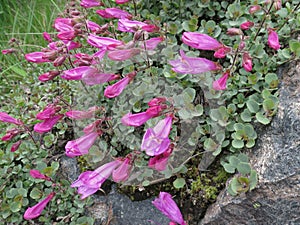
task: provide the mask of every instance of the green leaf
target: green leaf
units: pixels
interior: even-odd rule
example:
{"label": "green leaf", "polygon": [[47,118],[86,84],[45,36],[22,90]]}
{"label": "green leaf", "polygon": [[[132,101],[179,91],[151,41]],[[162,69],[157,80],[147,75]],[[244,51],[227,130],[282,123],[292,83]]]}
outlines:
{"label": "green leaf", "polygon": [[10,205],[10,210],[15,213],[16,212],[20,211],[20,210],[22,207],[22,203],[20,202],[11,202]]}
{"label": "green leaf", "polygon": [[232,146],[235,148],[240,149],[244,147],[244,141],[242,140],[238,140],[234,139],[232,142]]}
{"label": "green leaf", "polygon": [[190,118],[193,117],[190,112],[185,109],[182,109],[178,111],[178,113],[181,119],[185,120]]}
{"label": "green leaf", "polygon": [[256,112],[256,117],[257,121],[265,125],[269,124],[270,122],[271,121],[260,112],[258,112],[257,114]]}
{"label": "green leaf", "polygon": [[184,187],[184,186],[186,183],[184,178],[178,178],[173,182],[173,186],[178,189]]}
{"label": "green leaf", "polygon": [[289,43],[290,50],[295,53],[295,54],[298,58],[300,55],[300,42],[296,40],[290,40]]}
{"label": "green leaf", "polygon": [[187,88],[183,91],[182,95],[183,93],[183,98],[184,102],[189,103],[193,102],[194,99],[196,95],[196,93],[195,89],[191,88]]}
{"label": "green leaf", "polygon": [[218,145],[213,139],[209,138],[207,138],[204,142],[204,149],[207,151],[215,151],[217,149]]}
{"label": "green leaf", "polygon": [[41,191],[35,187],[31,190],[30,195],[30,197],[34,199],[40,199],[42,196],[43,195],[42,191]]}
{"label": "green leaf", "polygon": [[229,173],[235,173],[235,171],[236,167],[228,163],[224,163],[223,166],[226,172]]}
{"label": "green leaf", "polygon": [[203,113],[203,106],[200,104],[198,104],[198,106],[197,104],[192,112],[192,115],[195,116],[201,116]]}
{"label": "green leaf", "polygon": [[258,179],[257,174],[258,173],[254,170],[251,170],[249,181],[250,182],[249,187],[250,192],[252,190],[256,187]]}
{"label": "green leaf", "polygon": [[245,175],[251,172],[251,167],[249,163],[244,162],[240,162],[237,166],[237,170],[242,174]]}
{"label": "green leaf", "polygon": [[241,114],[241,119],[245,122],[251,122],[252,118],[251,113],[249,109],[245,109]]}
{"label": "green leaf", "polygon": [[249,99],[246,103],[247,107],[251,113],[255,113],[259,111],[259,104],[255,101],[251,99]]}

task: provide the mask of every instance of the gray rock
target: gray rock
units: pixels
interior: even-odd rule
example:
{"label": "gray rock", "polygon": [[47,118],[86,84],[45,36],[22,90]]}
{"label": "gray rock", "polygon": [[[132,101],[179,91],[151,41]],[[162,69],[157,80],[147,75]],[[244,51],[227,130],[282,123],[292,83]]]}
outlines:
{"label": "gray rock", "polygon": [[[169,219],[165,216],[158,210],[154,206],[152,202],[154,198],[148,199],[141,201],[131,201],[126,195],[118,193],[114,184],[111,191],[106,196],[102,196],[95,194],[92,197],[94,202],[91,206],[86,208],[86,214],[91,217],[95,219],[95,225],[161,225],[165,225],[169,223]],[[80,174],[76,159],[63,156],[60,160],[60,172],[61,176],[67,179],[71,182],[77,179]]]}
{"label": "gray rock", "polygon": [[265,127],[259,131],[258,139],[256,147],[249,152],[252,166],[258,172],[259,180],[257,188],[249,193],[235,197],[230,196],[224,189],[218,197],[217,202],[208,209],[204,218],[199,224],[203,225],[244,224],[250,225],[287,224],[300,224],[300,75],[300,61],[290,63],[286,68],[279,70],[279,74],[282,80],[280,90],[278,113],[274,118],[269,127]]}
{"label": "gray rock", "polygon": [[[169,219],[164,216],[161,212],[156,209],[152,203],[153,198],[140,201],[132,201],[126,196],[118,192],[113,184],[112,191],[106,196],[100,196],[94,195],[95,200],[93,206],[87,209],[89,215],[90,215],[97,220],[95,224],[107,224],[103,221],[110,221],[109,225],[165,225],[169,223]],[[98,215],[95,215],[95,209]]]}

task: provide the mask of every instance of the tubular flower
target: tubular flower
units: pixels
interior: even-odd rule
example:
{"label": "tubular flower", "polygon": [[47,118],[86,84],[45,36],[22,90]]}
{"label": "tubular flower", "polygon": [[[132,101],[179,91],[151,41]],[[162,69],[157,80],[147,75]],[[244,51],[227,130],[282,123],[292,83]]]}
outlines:
{"label": "tubular flower", "polygon": [[131,0],[115,0],[116,4],[123,4],[129,2]]}
{"label": "tubular flower", "polygon": [[43,210],[46,206],[52,199],[55,195],[55,194],[56,193],[52,192],[44,199],[34,206],[27,209],[24,214],[24,219],[29,220],[36,218],[40,216]]}
{"label": "tubular flower", "polygon": [[204,50],[215,50],[221,48],[223,45],[213,38],[208,35],[199,33],[197,32],[184,32],[182,37],[182,41],[187,45],[194,48]]}
{"label": "tubular flower", "polygon": [[215,50],[214,57],[217,58],[223,58],[225,57],[227,53],[231,51],[231,48],[224,46],[220,48],[216,51]]}
{"label": "tubular flower", "polygon": [[148,32],[157,32],[159,29],[156,25],[144,23],[144,22],[137,21],[125,19],[119,19],[118,24],[118,30],[124,32],[135,32],[141,29]]}
{"label": "tubular flower", "polygon": [[108,98],[113,98],[120,95],[125,88],[134,77],[135,77],[136,73],[137,72],[133,72],[128,74],[127,75],[127,76],[122,79],[114,84],[106,87],[105,91],[104,92],[104,96]]}
{"label": "tubular flower", "polygon": [[146,155],[153,156],[161,154],[167,150],[170,144],[170,141],[168,137],[171,130],[172,124],[172,116],[168,116],[164,119],[159,121],[155,127],[153,128],[148,128],[144,134],[141,146],[141,150],[146,151]]}
{"label": "tubular flower", "polygon": [[146,112],[142,112],[140,113],[133,114],[129,113],[123,116],[121,120],[122,124],[126,126],[132,126],[136,127],[140,126],[146,122],[150,119],[154,117]]}
{"label": "tubular flower", "polygon": [[50,71],[48,72],[43,74],[38,77],[39,81],[44,82],[48,81],[53,79],[61,73],[58,71]]}
{"label": "tubular flower", "polygon": [[242,35],[243,34],[242,30],[241,30],[237,28],[229,28],[226,33],[228,34],[226,35],[233,36],[238,35]]}
{"label": "tubular flower", "polygon": [[166,151],[159,155],[154,156],[154,157],[149,159],[148,165],[149,167],[158,171],[164,171],[166,168],[168,161],[169,157],[171,154],[173,150],[174,145],[172,144],[171,143]]}
{"label": "tubular flower", "polygon": [[243,30],[247,30],[254,26],[254,23],[250,21],[248,21],[243,23],[240,25],[241,30],[242,29]]}
{"label": "tubular flower", "polygon": [[85,8],[89,8],[93,7],[102,6],[103,4],[101,1],[97,0],[81,0],[80,6],[84,7]]}
{"label": "tubular flower", "polygon": [[48,104],[44,109],[43,111],[38,113],[36,116],[37,119],[42,120],[48,119],[54,117],[56,113],[60,111],[61,108],[58,106],[53,105],[55,104]]}
{"label": "tubular flower", "polygon": [[117,8],[107,8],[103,10],[97,10],[96,13],[102,17],[105,18],[113,18],[122,19],[126,18],[127,19],[131,19],[132,17],[132,15],[127,12]]}
{"label": "tubular flower", "polygon": [[253,14],[261,9],[261,6],[257,5],[254,5],[249,8],[249,13],[252,14]]}
{"label": "tubular flower", "polygon": [[153,205],[165,215],[173,222],[175,222],[181,225],[186,225],[185,221],[184,221],[181,213],[177,205],[170,194],[166,192],[160,192],[159,197],[152,201]]}
{"label": "tubular flower", "polygon": [[151,39],[144,41],[146,42],[142,42],[140,45],[140,48],[142,48],[146,50],[154,50],[157,46],[160,43],[165,39],[162,37],[155,37],[153,38],[149,38]]}
{"label": "tubular flower", "polygon": [[220,65],[214,62],[204,58],[189,57],[185,55],[185,54],[181,49],[180,52],[181,58],[176,60],[173,60],[169,61],[169,62],[173,68],[172,68],[174,72],[185,74],[185,73],[194,74],[198,74],[210,71],[217,70],[221,69]]}
{"label": "tubular flower", "polygon": [[276,50],[280,49],[280,46],[278,34],[273,30],[269,28],[268,31],[268,43],[269,47],[274,49]]}
{"label": "tubular flower", "polygon": [[112,176],[113,180],[118,183],[118,182],[125,181],[128,179],[130,173],[131,165],[130,161],[131,161],[129,157],[126,157],[122,162],[120,166],[114,170],[113,169]]}
{"label": "tubular flower", "polygon": [[100,110],[100,108],[96,106],[89,108],[89,110],[88,111],[84,111],[72,110],[65,113],[66,116],[73,119],[86,119],[94,117],[96,112]]}
{"label": "tubular flower", "polygon": [[8,141],[15,137],[17,135],[21,132],[20,130],[16,128],[12,128],[12,129],[7,130],[6,134],[0,139],[3,141]]}
{"label": "tubular flower", "polygon": [[106,82],[118,79],[121,76],[113,74],[99,73],[99,72],[97,73],[84,73],[82,77],[82,81],[86,84],[91,86],[94,85],[98,84],[102,84]]}
{"label": "tubular flower", "polygon": [[243,54],[242,61],[242,65],[244,69],[248,72],[250,72],[252,69],[252,59],[250,55],[246,52]]}
{"label": "tubular flower", "polygon": [[81,80],[83,76],[84,73],[92,73],[96,71],[98,71],[94,68],[89,66],[81,66],[72,69],[63,71],[61,78],[65,79],[66,80]]}
{"label": "tubular flower", "polygon": [[108,25],[109,24],[106,24],[102,26],[101,26],[94,22],[87,20],[86,22],[88,29],[92,30],[90,31],[95,33],[98,34],[96,33],[101,33],[105,31],[106,29],[107,31]]}
{"label": "tubular flower", "polygon": [[43,122],[35,124],[34,129],[35,132],[42,133],[49,132],[57,122],[59,120],[64,117],[62,116],[64,115],[57,115],[55,116],[54,116],[50,118],[45,119]]}
{"label": "tubular flower", "polygon": [[280,10],[282,7],[282,1],[280,0],[274,0],[274,7],[276,10]]}
{"label": "tubular flower", "polygon": [[11,54],[15,52],[17,52],[17,50],[13,48],[9,48],[11,49],[6,49],[2,50],[2,54],[7,55],[7,54]]}
{"label": "tubular flower", "polygon": [[15,142],[11,147],[11,152],[15,152],[17,149],[18,151],[18,149],[22,142],[20,139],[19,141]]}
{"label": "tubular flower", "polygon": [[227,72],[223,74],[222,77],[221,77],[217,80],[213,82],[213,89],[216,90],[225,90],[226,88],[226,83],[229,76],[229,72],[228,74]]}
{"label": "tubular flower", "polygon": [[118,61],[123,61],[131,58],[136,55],[140,53],[140,49],[136,48],[131,48],[133,49],[125,49],[109,51],[107,55],[111,60]]}
{"label": "tubular flower", "polygon": [[65,147],[66,153],[67,156],[70,157],[80,156],[86,154],[88,154],[89,150],[92,146],[96,140],[99,135],[97,132],[92,132],[87,134],[86,134],[75,140],[69,141],[67,143]]}
{"label": "tubular flower", "polygon": [[100,37],[93,34],[90,34],[88,37],[87,42],[91,45],[97,48],[101,49],[105,49],[105,50],[109,48],[112,49],[116,47],[124,44],[123,42],[112,38],[106,37]]}
{"label": "tubular flower", "polygon": [[33,52],[31,53],[25,54],[25,58],[28,62],[39,63],[51,62],[52,61],[47,58],[45,58],[45,53],[43,52]]}
{"label": "tubular flower", "polygon": [[116,167],[120,165],[121,161],[116,160],[109,163],[107,163],[93,171],[88,171],[81,173],[77,180],[76,181],[72,183],[71,187],[78,187],[77,192],[82,195],[81,196],[81,200],[93,194],[98,191],[101,186],[105,181],[109,177]]}
{"label": "tubular flower", "polygon": [[43,32],[43,38],[48,42],[52,42],[52,40],[50,34],[46,32]]}
{"label": "tubular flower", "polygon": [[40,179],[44,180],[51,181],[50,177],[47,176],[43,174],[38,170],[30,170],[30,176],[36,179]]}
{"label": "tubular flower", "polygon": [[21,120],[17,119],[14,118],[10,116],[6,113],[4,112],[0,112],[0,121],[10,123],[17,125],[23,125],[23,122]]}

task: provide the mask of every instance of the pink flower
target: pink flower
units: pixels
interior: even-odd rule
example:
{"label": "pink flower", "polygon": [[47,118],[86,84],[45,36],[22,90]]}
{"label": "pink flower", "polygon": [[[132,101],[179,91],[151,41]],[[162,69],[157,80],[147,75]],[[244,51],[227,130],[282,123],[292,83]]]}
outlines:
{"label": "pink flower", "polygon": [[221,69],[220,65],[207,59],[203,58],[190,57],[186,56],[182,49],[180,52],[181,58],[176,60],[173,60],[169,61],[169,62],[173,68],[172,68],[174,72],[185,74],[185,73],[194,74],[198,74],[210,71],[217,70]]}
{"label": "pink flower", "polygon": [[243,54],[242,63],[242,65],[244,69],[248,72],[250,72],[252,69],[252,59],[250,55],[246,52]]}
{"label": "pink flower", "polygon": [[73,23],[72,19],[68,18],[56,18],[54,22],[54,28],[58,31],[62,32],[63,31],[68,31],[73,30]]}
{"label": "pink flower", "polygon": [[164,97],[157,97],[155,98],[154,98],[148,102],[148,106],[151,107],[156,106],[160,106],[168,100]]}
{"label": "pink flower", "polygon": [[221,48],[223,45],[213,38],[208,35],[199,33],[197,32],[184,32],[182,37],[182,41],[189,46],[197,49],[206,50],[215,50]]}
{"label": "pink flower", "polygon": [[52,62],[47,58],[45,58],[45,53],[43,52],[34,52],[26,54],[25,55],[25,59],[29,62],[37,63]]}
{"label": "pink flower", "polygon": [[250,21],[248,21],[243,23],[240,25],[241,30],[242,29],[243,30],[247,30],[254,26],[254,23]]}
{"label": "pink flower", "polygon": [[100,126],[103,121],[102,119],[99,119],[90,124],[85,127],[84,127],[83,131],[85,134],[89,134],[93,132],[97,132],[99,137],[100,136],[103,134],[103,131],[99,129],[99,124]]}
{"label": "pink flower", "polygon": [[43,74],[42,74],[38,77],[39,81],[44,82],[48,81],[53,79],[61,73],[58,71],[50,71],[45,73]]}
{"label": "pink flower", "polygon": [[12,128],[12,129],[7,130],[6,134],[0,139],[3,141],[8,141],[15,137],[17,135],[21,132],[20,130],[16,128]]}
{"label": "pink flower", "polygon": [[126,18],[127,19],[131,19],[132,17],[132,15],[127,12],[117,8],[107,8],[103,10],[97,10],[96,13],[102,17],[105,18],[115,18],[122,19]]}
{"label": "pink flower", "polygon": [[237,28],[229,28],[226,33],[226,34],[230,36],[241,35],[243,34],[242,30],[241,30]]}
{"label": "pink flower", "polygon": [[17,50],[13,48],[9,48],[11,49],[6,49],[2,50],[2,54],[6,55],[7,54],[11,54],[15,52],[17,52]]}
{"label": "pink flower", "polygon": [[0,121],[10,123],[17,125],[23,125],[23,122],[21,120],[17,119],[14,118],[10,116],[6,113],[4,112],[0,112]]}
{"label": "pink flower", "polygon": [[54,117],[56,113],[60,111],[61,108],[58,106],[53,105],[55,104],[48,104],[43,110],[43,111],[38,113],[36,116],[37,119],[42,120],[48,119]]}
{"label": "pink flower", "polygon": [[136,72],[132,72],[132,73],[127,74],[127,76],[122,79],[114,84],[106,87],[105,91],[104,92],[104,96],[108,98],[113,98],[119,96],[129,83],[134,77],[136,74]]}
{"label": "pink flower", "polygon": [[18,151],[18,149],[20,146],[22,142],[21,140],[20,140],[16,142],[12,145],[10,150],[12,151],[10,152],[15,152],[17,149]]}
{"label": "pink flower", "polygon": [[173,150],[174,145],[172,144],[170,144],[167,150],[164,152],[149,159],[148,165],[149,167],[158,171],[164,171],[166,168],[168,161],[169,157],[171,154]]}
{"label": "pink flower", "polygon": [[113,74],[109,74],[97,72],[98,73],[84,73],[82,77],[82,80],[85,84],[90,85],[102,84],[106,82],[118,79],[121,76]]}
{"label": "pink flower", "polygon": [[105,50],[109,48],[112,49],[116,47],[124,44],[123,42],[112,38],[106,37],[100,37],[93,34],[90,34],[88,37],[87,42],[91,45],[97,48],[104,49],[106,49]]}
{"label": "pink flower", "polygon": [[75,140],[69,141],[67,143],[65,147],[66,153],[67,156],[70,157],[80,156],[86,154],[88,154],[89,150],[92,146],[96,140],[99,135],[97,132],[92,132],[87,134],[86,134]]}
{"label": "pink flower", "polygon": [[216,90],[225,90],[226,88],[226,84],[229,74],[228,72],[227,72],[223,74],[222,77],[217,80],[213,82],[213,89]]}
{"label": "pink flower", "polygon": [[65,113],[66,116],[73,119],[86,119],[94,117],[96,112],[100,110],[100,108],[96,106],[89,108],[89,110],[88,111],[84,111],[72,110]]}
{"label": "pink flower", "polygon": [[140,46],[142,48],[148,50],[154,50],[157,46],[160,43],[165,39],[162,37],[156,37],[154,38],[149,38],[151,39],[147,40],[146,41],[141,43]]}
{"label": "pink flower", "polygon": [[253,14],[261,9],[261,6],[257,5],[254,5],[249,8],[249,13],[252,14]]}
{"label": "pink flower", "polygon": [[165,215],[172,221],[177,223],[181,225],[186,225],[186,224],[183,219],[182,215],[177,205],[170,194],[166,192],[160,192],[159,197],[152,201],[153,205]]}
{"label": "pink flower", "polygon": [[122,124],[126,126],[132,126],[136,127],[140,126],[146,122],[150,119],[154,117],[146,112],[142,112],[140,113],[133,114],[129,113],[123,116],[121,120]]}
{"label": "pink flower", "polygon": [[126,157],[125,160],[122,161],[121,165],[112,172],[112,177],[114,181],[118,183],[118,182],[125,181],[128,179],[130,172],[131,167],[130,158],[128,157]]}
{"label": "pink flower", "polygon": [[116,160],[109,163],[107,163],[93,171],[88,171],[81,173],[77,180],[76,181],[72,183],[71,187],[76,187],[78,188],[77,192],[82,195],[81,196],[81,200],[93,194],[98,191],[101,186],[114,170],[121,162],[117,160]]}
{"label": "pink flower", "polygon": [[55,194],[56,193],[52,192],[44,199],[34,206],[27,209],[24,214],[24,219],[29,220],[39,217],[41,214],[41,213],[46,206],[52,199],[55,195]]}
{"label": "pink flower", "polygon": [[69,40],[67,41],[73,40],[76,36],[77,34],[75,30],[71,29],[72,30],[62,31],[57,34],[57,38],[59,38],[61,40]]}
{"label": "pink flower", "polygon": [[96,73],[97,71],[98,70],[94,68],[89,66],[81,66],[72,69],[63,71],[61,78],[68,80],[81,80],[83,76],[83,74],[90,73]]}
{"label": "pink flower", "polygon": [[276,10],[280,10],[282,8],[282,4],[281,0],[274,0],[274,7]]}
{"label": "pink flower", "polygon": [[136,55],[140,53],[140,49],[136,48],[131,48],[133,49],[125,49],[109,51],[107,55],[111,60],[118,61],[123,61],[131,58]]}
{"label": "pink flower", "polygon": [[116,0],[114,1],[118,4],[123,4],[129,2],[131,0]]}
{"label": "pink flower", "polygon": [[161,154],[167,150],[170,144],[170,141],[168,137],[171,130],[172,124],[172,116],[168,116],[164,119],[159,121],[156,126],[152,129],[153,128],[148,128],[145,133],[142,140],[141,149],[142,151],[146,151],[146,155],[153,156]]}
{"label": "pink flower", "polygon": [[44,180],[51,181],[51,178],[43,174],[38,170],[30,170],[30,176],[36,179],[42,179]]}
{"label": "pink flower", "polygon": [[215,51],[214,56],[216,58],[223,58],[225,57],[227,53],[231,51],[231,48],[224,46]]}
{"label": "pink flower", "polygon": [[131,20],[125,19],[119,19],[118,24],[118,30],[124,32],[135,32],[143,27],[144,26],[145,26],[149,25],[143,22]]}
{"label": "pink flower", "polygon": [[274,49],[276,50],[280,49],[280,46],[278,34],[273,30],[270,27],[268,30],[268,43],[269,47]]}
{"label": "pink flower", "polygon": [[43,32],[43,37],[46,41],[51,42],[52,42],[52,40],[50,34],[46,32]]}
{"label": "pink flower", "polygon": [[94,22],[87,20],[86,23],[89,30],[90,28],[91,32],[98,33],[105,32],[103,31],[107,30],[108,26],[108,24],[103,24],[105,25],[101,26]]}
{"label": "pink flower", "polygon": [[49,132],[57,122],[59,120],[64,116],[62,115],[58,115],[54,116],[50,118],[44,120],[43,122],[35,124],[34,129],[35,132],[42,133]]}
{"label": "pink flower", "polygon": [[99,0],[81,0],[80,6],[84,7],[85,8],[89,8],[94,7],[101,6],[104,4]]}

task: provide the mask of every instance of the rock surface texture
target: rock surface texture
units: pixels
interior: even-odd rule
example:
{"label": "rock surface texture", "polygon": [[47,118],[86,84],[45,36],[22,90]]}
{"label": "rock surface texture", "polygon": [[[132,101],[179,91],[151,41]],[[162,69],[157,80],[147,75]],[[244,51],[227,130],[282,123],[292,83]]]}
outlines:
{"label": "rock surface texture", "polygon": [[300,61],[293,62],[278,71],[281,82],[279,93],[279,105],[278,112],[272,121],[270,126],[262,129],[258,133],[258,138],[256,147],[249,152],[252,167],[258,172],[259,180],[257,188],[249,193],[235,197],[230,196],[225,190],[220,193],[216,203],[211,206],[207,211],[203,220],[199,222],[199,225],[226,225],[235,224],[239,225],[243,224],[250,225],[271,225],[300,224]]}

